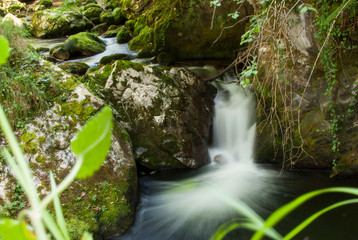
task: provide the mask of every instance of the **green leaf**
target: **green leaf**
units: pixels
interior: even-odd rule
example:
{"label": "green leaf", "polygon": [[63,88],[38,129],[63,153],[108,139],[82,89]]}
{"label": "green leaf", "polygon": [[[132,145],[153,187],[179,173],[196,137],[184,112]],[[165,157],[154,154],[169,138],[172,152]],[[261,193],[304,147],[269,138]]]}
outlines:
{"label": "green leaf", "polygon": [[13,239],[20,240],[34,240],[36,239],[34,233],[28,230],[25,223],[21,222],[17,221],[19,220],[7,219],[6,218],[0,220],[0,239],[3,240],[15,240]]}
{"label": "green leaf", "polygon": [[109,106],[105,107],[91,119],[89,120],[83,128],[78,134],[76,139],[71,143],[72,150],[78,157],[83,159],[82,165],[77,175],[77,178],[82,179],[92,176],[95,171],[98,170],[105,159],[108,153],[108,151],[111,145],[111,140],[113,124],[112,121],[112,112]]}
{"label": "green leaf", "polygon": [[9,56],[9,43],[7,39],[4,36],[0,36],[0,64],[4,64]]}

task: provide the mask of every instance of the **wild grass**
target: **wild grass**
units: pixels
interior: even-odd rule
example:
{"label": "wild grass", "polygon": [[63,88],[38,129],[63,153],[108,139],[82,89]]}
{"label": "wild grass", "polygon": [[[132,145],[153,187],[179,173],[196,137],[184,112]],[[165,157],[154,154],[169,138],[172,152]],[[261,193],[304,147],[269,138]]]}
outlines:
{"label": "wild grass", "polygon": [[46,73],[41,66],[41,63],[39,55],[35,50],[28,47],[24,39],[24,37],[30,36],[25,29],[14,26],[12,22],[8,21],[0,24],[0,34],[5,36],[8,40],[10,45],[10,56],[5,64],[0,66],[0,102],[4,107],[6,113],[9,119],[11,126],[17,128],[23,127],[34,115],[40,113],[47,108],[51,100],[51,90],[56,87],[49,72]]}

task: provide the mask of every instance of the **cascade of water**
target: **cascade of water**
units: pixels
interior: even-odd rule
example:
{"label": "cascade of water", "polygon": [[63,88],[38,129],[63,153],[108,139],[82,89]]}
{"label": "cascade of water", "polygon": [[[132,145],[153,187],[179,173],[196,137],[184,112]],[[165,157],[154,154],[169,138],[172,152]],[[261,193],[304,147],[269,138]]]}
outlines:
{"label": "cascade of water", "polygon": [[220,84],[218,88],[218,93],[215,99],[214,135],[214,144],[211,150],[211,154],[214,160],[217,160],[227,162],[240,162],[248,164],[253,163],[252,158],[254,145],[255,131],[256,127],[254,119],[254,104],[253,93],[237,84],[232,82],[234,78],[226,74],[224,78],[225,82]]}
{"label": "cascade of water", "polygon": [[[234,199],[240,199],[240,201],[250,202],[251,207],[257,200],[257,194],[264,195],[268,184],[265,179],[271,175],[266,171],[258,170],[252,163],[253,150],[255,133],[254,100],[251,92],[230,81],[235,79],[227,74],[225,82],[217,86],[218,92],[215,101],[214,136],[213,146],[209,151],[214,160],[212,164],[198,170],[195,175],[183,181],[146,181],[145,184],[150,184],[150,188],[144,188],[140,209],[130,233],[120,239],[136,240],[151,239],[161,240],[172,239],[191,239],[200,240],[209,239],[217,227],[225,221],[235,216],[236,212],[226,203]],[[160,190],[154,193],[150,189]],[[260,206],[260,202],[255,205]]]}

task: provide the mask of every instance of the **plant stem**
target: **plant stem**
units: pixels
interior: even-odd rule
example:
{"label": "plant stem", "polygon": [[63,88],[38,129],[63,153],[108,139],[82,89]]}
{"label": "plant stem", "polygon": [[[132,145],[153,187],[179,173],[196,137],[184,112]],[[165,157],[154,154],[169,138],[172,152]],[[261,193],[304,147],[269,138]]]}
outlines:
{"label": "plant stem", "polygon": [[81,155],[78,160],[76,162],[74,166],[71,171],[61,183],[55,188],[42,200],[41,205],[41,209],[45,209],[48,204],[58,195],[64,191],[73,181],[77,175],[77,174],[80,169],[83,162],[83,158]]}
{"label": "plant stem", "polygon": [[[42,210],[35,186],[31,184],[33,181],[31,172],[25,159],[22,151],[13,132],[7,119],[4,110],[0,104],[0,124],[4,134],[7,140],[11,150],[16,160],[17,161],[13,161],[11,165],[14,167],[14,173],[17,179],[21,179],[20,183],[24,189],[25,193],[30,201],[30,205],[29,216],[32,224],[35,230],[36,235],[37,239],[42,240],[47,240],[47,235],[44,226],[42,222]],[[9,153],[7,151],[7,159],[12,159]]]}

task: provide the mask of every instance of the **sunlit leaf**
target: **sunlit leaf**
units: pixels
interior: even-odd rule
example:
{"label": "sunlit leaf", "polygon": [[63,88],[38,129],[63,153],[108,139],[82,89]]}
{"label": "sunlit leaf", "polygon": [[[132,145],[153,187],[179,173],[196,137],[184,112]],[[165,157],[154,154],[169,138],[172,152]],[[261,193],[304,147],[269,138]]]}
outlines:
{"label": "sunlit leaf", "polygon": [[0,64],[2,64],[6,62],[6,61],[9,56],[9,43],[7,39],[4,36],[0,36]]}
{"label": "sunlit leaf", "polygon": [[113,125],[112,120],[112,110],[108,107],[104,107],[101,111],[88,121],[81,131],[78,134],[76,138],[71,144],[72,150],[79,158],[83,158],[83,163],[77,175],[77,178],[83,179],[93,175],[94,172],[99,169],[106,157],[111,144],[112,129]]}
{"label": "sunlit leaf", "polygon": [[10,219],[6,219],[6,218],[0,220],[0,239],[3,240],[34,240],[36,239],[34,233],[30,231],[27,228],[25,223],[16,220]]}

